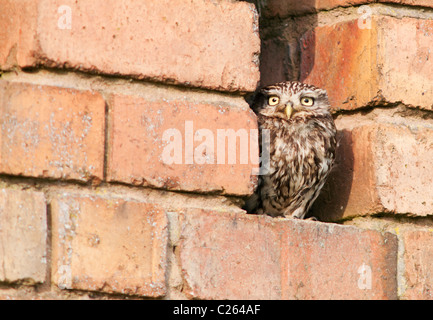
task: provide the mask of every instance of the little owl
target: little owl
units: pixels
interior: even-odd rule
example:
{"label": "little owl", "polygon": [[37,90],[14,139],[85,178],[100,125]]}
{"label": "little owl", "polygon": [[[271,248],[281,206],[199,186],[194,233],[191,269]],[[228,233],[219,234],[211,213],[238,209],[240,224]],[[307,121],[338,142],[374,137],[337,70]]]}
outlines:
{"label": "little owl", "polygon": [[318,196],[330,172],[335,158],[336,140],[336,128],[332,117],[329,111],[329,103],[326,91],[307,84],[288,81],[265,87],[257,91],[252,107],[257,116],[260,131],[268,130],[270,141],[269,145],[260,143],[263,152],[263,148],[268,148],[269,156],[268,171],[259,177],[256,193],[247,200],[244,208],[250,213],[265,214],[272,216],[282,216],[303,219]]}

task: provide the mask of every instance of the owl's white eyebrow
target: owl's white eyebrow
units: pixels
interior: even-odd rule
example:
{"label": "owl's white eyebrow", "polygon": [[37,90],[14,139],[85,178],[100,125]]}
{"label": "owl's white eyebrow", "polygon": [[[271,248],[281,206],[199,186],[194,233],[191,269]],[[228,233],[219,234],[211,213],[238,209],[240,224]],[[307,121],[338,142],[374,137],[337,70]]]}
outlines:
{"label": "owl's white eyebrow", "polygon": [[278,95],[279,97],[279,91],[275,89],[268,89],[270,90],[266,90],[265,93],[268,95]]}
{"label": "owl's white eyebrow", "polygon": [[314,96],[312,97],[317,96],[317,93],[313,91],[304,91],[306,92],[302,92],[302,95],[303,97]]}

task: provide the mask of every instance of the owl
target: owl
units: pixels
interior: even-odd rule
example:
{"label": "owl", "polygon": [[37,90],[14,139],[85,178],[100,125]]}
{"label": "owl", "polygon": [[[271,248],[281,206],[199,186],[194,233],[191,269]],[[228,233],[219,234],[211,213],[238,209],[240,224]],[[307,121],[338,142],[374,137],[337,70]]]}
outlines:
{"label": "owl", "polygon": [[[256,192],[246,201],[244,209],[249,213],[266,214],[274,217],[279,216],[304,219],[310,208],[318,196],[330,172],[335,159],[336,141],[336,128],[329,110],[330,106],[326,91],[305,83],[288,81],[268,86],[257,91],[251,107],[257,116],[260,133],[259,137],[269,137],[268,144],[260,138],[261,156],[262,160],[261,169],[265,168],[259,178]],[[267,161],[264,156],[266,150],[269,156]]]}

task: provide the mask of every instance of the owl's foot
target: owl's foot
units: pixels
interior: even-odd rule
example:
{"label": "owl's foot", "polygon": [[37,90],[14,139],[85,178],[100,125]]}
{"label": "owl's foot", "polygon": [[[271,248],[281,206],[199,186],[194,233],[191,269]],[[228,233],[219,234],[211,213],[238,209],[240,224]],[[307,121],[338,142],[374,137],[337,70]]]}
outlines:
{"label": "owl's foot", "polygon": [[316,217],[312,216],[312,217],[307,218],[304,220],[315,221],[319,221]]}
{"label": "owl's foot", "polygon": [[290,218],[302,220],[311,221],[319,221],[316,217],[312,216],[313,217],[305,218],[306,219],[299,217],[295,216],[291,216]]}

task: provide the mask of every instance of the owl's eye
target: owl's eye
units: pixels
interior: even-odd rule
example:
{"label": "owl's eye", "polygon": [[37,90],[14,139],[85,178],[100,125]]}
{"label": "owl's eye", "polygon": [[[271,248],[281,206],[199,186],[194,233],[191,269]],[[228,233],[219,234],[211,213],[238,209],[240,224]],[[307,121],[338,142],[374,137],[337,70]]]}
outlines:
{"label": "owl's eye", "polygon": [[270,106],[274,106],[278,104],[280,100],[279,97],[275,96],[270,96],[272,97],[269,97],[268,103]]}
{"label": "owl's eye", "polygon": [[301,104],[305,106],[313,106],[314,104],[314,99],[310,97],[303,97],[301,100]]}

